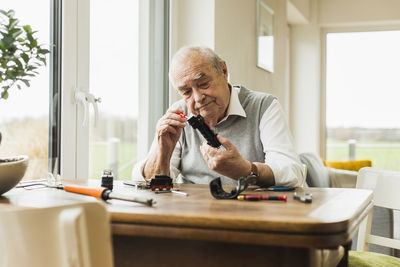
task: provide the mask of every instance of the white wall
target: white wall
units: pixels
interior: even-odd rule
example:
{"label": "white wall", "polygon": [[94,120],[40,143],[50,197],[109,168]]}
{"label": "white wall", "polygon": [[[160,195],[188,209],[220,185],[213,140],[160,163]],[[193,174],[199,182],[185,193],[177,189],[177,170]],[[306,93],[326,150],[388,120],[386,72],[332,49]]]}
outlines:
{"label": "white wall", "polygon": [[378,25],[391,25],[399,23],[400,15],[400,1],[396,0],[318,0],[320,1],[318,13],[319,21],[319,26],[350,26],[369,25],[373,26]]}
{"label": "white wall", "polygon": [[304,152],[309,151],[323,155],[324,153],[325,131],[325,110],[324,101],[325,93],[323,90],[321,79],[323,72],[322,38],[324,38],[323,31],[328,27],[334,27],[338,30],[352,29],[375,30],[378,25],[380,29],[393,29],[393,27],[400,24],[400,1],[395,0],[310,0],[310,23],[306,25],[299,25],[291,26],[291,60],[291,125],[296,142],[298,152]]}
{"label": "white wall", "polygon": [[291,128],[295,139],[296,147],[298,152],[312,152],[319,153],[320,127],[320,83],[320,29],[317,24],[317,0],[311,0],[311,13],[309,25],[300,25],[291,27],[291,93]]}

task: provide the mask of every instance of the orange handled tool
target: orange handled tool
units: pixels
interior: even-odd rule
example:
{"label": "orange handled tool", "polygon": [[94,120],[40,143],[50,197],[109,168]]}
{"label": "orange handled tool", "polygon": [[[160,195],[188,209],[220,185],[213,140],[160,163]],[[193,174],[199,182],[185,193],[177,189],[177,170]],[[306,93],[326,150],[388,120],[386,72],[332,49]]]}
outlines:
{"label": "orange handled tool", "polygon": [[116,199],[128,201],[136,202],[144,204],[148,206],[152,206],[154,202],[153,199],[148,199],[123,195],[113,192],[107,188],[102,187],[98,188],[92,188],[76,186],[64,186],[64,190],[68,192],[76,193],[81,194],[92,196],[103,200],[105,201],[109,199]]}

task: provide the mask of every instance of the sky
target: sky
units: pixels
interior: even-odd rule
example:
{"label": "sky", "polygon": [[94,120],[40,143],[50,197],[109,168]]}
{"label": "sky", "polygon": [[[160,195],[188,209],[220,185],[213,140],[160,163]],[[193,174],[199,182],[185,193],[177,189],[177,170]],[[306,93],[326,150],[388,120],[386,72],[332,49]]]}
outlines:
{"label": "sky", "polygon": [[380,128],[400,128],[400,59],[400,31],[383,31],[379,32],[339,33],[327,34],[327,76],[326,87],[327,93],[326,97],[327,105],[327,127],[357,127]]}

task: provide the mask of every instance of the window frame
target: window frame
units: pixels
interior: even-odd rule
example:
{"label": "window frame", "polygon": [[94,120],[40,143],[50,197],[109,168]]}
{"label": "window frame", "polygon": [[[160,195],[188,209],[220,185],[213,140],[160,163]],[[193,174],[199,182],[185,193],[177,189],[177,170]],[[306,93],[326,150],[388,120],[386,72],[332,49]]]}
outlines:
{"label": "window frame", "polygon": [[61,132],[61,67],[61,63],[62,41],[61,37],[62,33],[61,21],[62,17],[61,0],[51,0],[51,18],[50,43],[51,41],[50,52],[50,83],[49,106],[49,137],[48,160],[48,170],[52,173],[60,173],[60,151],[61,146],[59,139]]}

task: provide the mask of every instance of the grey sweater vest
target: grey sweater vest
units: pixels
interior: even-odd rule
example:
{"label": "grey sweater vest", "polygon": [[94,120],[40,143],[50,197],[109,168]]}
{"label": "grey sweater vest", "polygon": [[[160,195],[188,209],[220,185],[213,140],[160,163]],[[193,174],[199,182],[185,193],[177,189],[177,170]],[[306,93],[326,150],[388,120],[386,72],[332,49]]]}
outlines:
{"label": "grey sweater vest", "polygon": [[[259,126],[262,116],[271,104],[275,97],[265,93],[252,91],[240,86],[239,100],[246,113],[247,118],[236,115],[231,115],[224,121],[216,125],[212,130],[219,135],[226,138],[236,147],[243,158],[252,162],[265,162],[265,156],[260,138],[260,133]],[[221,177],[222,184],[237,184],[235,180],[221,175],[211,170],[208,166],[203,158],[199,147],[205,140],[198,130],[194,130],[191,126],[187,125],[183,130],[182,134],[179,141],[181,145],[181,162],[179,169],[184,183],[208,184],[213,178]],[[190,113],[188,109],[183,101],[179,101],[176,105],[184,110],[186,114]]]}

